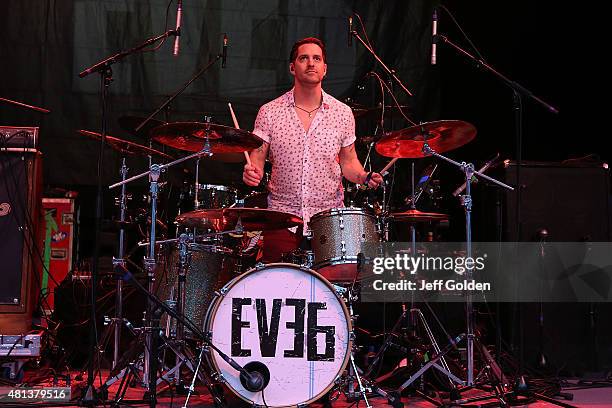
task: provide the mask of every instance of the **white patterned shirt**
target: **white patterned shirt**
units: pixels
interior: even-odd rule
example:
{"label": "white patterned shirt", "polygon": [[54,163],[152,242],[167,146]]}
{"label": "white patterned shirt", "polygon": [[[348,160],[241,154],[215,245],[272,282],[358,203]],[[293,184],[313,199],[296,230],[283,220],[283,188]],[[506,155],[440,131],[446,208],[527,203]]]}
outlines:
{"label": "white patterned shirt", "polygon": [[268,188],[268,208],[293,214],[303,218],[306,232],[308,222],[312,216],[319,212],[333,208],[343,207],[343,195],[342,176],[339,160],[340,149],[351,145],[355,140],[355,120],[350,107],[322,91],[322,107],[317,110],[308,131],[306,132],[295,110],[293,89],[261,107],[256,118],[253,133],[270,144],[269,159],[272,164],[272,173]]}

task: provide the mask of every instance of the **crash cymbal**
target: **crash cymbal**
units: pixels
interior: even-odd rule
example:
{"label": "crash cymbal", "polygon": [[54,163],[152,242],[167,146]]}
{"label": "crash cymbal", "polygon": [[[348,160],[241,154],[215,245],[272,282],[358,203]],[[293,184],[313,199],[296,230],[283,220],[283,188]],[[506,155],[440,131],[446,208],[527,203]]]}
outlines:
{"label": "crash cymbal", "polygon": [[434,221],[444,221],[448,220],[448,215],[439,213],[434,213],[422,212],[416,209],[412,209],[407,211],[401,212],[391,213],[390,216],[394,221],[401,222],[407,222],[414,223]]}
{"label": "crash cymbal", "polygon": [[150,136],[149,135],[150,130],[166,123],[166,122],[154,119],[149,120],[138,132],[136,129],[146,118],[142,117],[132,116],[123,116],[118,119],[118,122],[121,128],[126,131],[135,136],[137,136],[145,140],[148,140]]}
{"label": "crash cymbal", "polygon": [[429,122],[396,131],[390,132],[384,136],[381,140],[376,143],[376,151],[383,156],[394,158],[421,158],[426,156],[422,150],[425,140],[435,152],[440,153],[452,150],[464,145],[473,139],[476,135],[476,128],[471,124],[463,121],[455,120],[444,120],[440,121]]}
{"label": "crash cymbal", "polygon": [[209,140],[213,154],[222,153],[239,153],[252,150],[260,146],[263,142],[260,138],[247,131],[217,124],[196,122],[175,122],[161,125],[151,130],[151,136],[155,141],[168,146],[182,150],[197,152],[203,148],[206,136]]}
{"label": "crash cymbal", "polygon": [[[171,160],[175,159],[172,156],[151,148],[132,142],[107,135],[105,139],[106,143],[113,149],[125,155],[155,156]],[[100,133],[84,130],[78,130],[78,133],[96,140],[100,140],[102,136]]]}
{"label": "crash cymbal", "polygon": [[247,208],[239,207],[237,208],[213,209],[196,210],[181,215],[176,218],[177,223],[182,226],[190,228],[209,228],[218,232],[234,229],[239,218],[245,231],[251,231],[273,230],[293,227],[302,225],[303,221],[300,217],[284,212],[258,208]]}

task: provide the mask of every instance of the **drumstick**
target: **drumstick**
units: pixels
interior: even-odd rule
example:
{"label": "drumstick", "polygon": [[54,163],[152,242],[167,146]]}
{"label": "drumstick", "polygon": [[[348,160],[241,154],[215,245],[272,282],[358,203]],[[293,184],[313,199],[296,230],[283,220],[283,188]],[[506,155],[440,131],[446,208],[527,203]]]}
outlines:
{"label": "drumstick", "polygon": [[[232,107],[231,103],[228,102],[228,107],[229,107],[233,122],[236,129],[240,129],[238,122]],[[250,167],[251,163],[250,157],[249,155],[247,151],[243,151],[247,163]]]}
{"label": "drumstick", "polygon": [[378,173],[384,176],[384,173],[400,158],[394,158]]}

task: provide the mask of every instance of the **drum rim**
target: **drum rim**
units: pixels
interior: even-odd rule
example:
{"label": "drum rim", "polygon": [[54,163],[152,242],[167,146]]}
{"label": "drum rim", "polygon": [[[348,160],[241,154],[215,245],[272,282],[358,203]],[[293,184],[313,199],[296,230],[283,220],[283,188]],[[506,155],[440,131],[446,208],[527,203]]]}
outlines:
{"label": "drum rim", "polygon": [[227,186],[223,185],[209,184],[198,184],[197,186],[198,190],[211,189],[211,190],[224,191],[228,192],[237,193],[237,189]]}
{"label": "drum rim", "polygon": [[[345,371],[350,360],[353,344],[353,329],[350,314],[347,306],[344,301],[337,293],[332,283],[316,271],[303,266],[287,263],[271,263],[257,265],[253,268],[234,278],[224,286],[215,296],[212,300],[204,319],[204,332],[208,339],[212,341],[210,326],[211,326],[211,317],[217,310],[226,293],[244,277],[268,268],[283,267],[289,267],[293,269],[298,269],[311,274],[320,279],[330,290],[334,295],[340,304],[343,310],[347,327],[348,337],[346,354],[340,368],[334,377],[337,378]],[[314,397],[304,402],[293,405],[274,406],[276,408],[283,408],[307,405],[317,400],[323,396],[336,385],[336,381],[332,381],[327,387]],[[216,375],[222,375],[214,357],[214,350],[210,350],[207,354],[207,360],[209,365]],[[230,385],[224,378],[221,382],[237,396],[244,401],[253,405],[255,402],[247,398],[241,394]]]}
{"label": "drum rim", "polygon": [[210,244],[198,243],[187,243],[189,249],[198,250],[201,252],[210,253],[220,253],[228,255],[233,255],[234,251],[228,247],[221,245]]}
{"label": "drum rim", "polygon": [[376,215],[370,211],[366,209],[359,207],[337,207],[339,208],[334,208],[322,211],[317,213],[310,218],[310,222],[315,221],[320,218],[338,215],[349,214],[353,215],[354,214],[359,214],[367,216],[376,219]]}

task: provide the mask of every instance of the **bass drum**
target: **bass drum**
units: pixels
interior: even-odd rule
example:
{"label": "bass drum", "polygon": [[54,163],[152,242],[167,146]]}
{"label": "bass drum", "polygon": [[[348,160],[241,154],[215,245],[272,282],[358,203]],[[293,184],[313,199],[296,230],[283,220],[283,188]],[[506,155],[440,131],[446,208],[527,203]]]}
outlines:
{"label": "bass drum", "polygon": [[222,289],[211,305],[206,318],[206,331],[212,343],[246,369],[253,368],[264,374],[267,384],[263,392],[252,392],[247,390],[241,381],[239,373],[211,349],[208,355],[209,364],[234,394],[252,405],[275,407],[301,406],[311,403],[326,394],[334,385],[337,378],[343,373],[349,360],[352,342],[350,317],[345,304],[341,301],[332,285],[324,278],[312,270],[291,264],[277,263],[254,268],[233,280]]}

